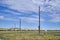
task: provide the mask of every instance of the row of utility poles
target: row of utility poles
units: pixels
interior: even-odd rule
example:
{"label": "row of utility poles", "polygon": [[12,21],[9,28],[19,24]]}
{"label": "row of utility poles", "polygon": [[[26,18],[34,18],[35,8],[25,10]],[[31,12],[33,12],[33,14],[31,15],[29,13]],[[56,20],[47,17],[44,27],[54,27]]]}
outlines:
{"label": "row of utility poles", "polygon": [[[40,35],[40,5],[38,8],[38,18],[39,16],[38,20],[39,24],[38,22],[38,31]],[[19,19],[19,28],[21,31],[21,19]],[[16,27],[16,24],[14,24],[14,27]]]}
{"label": "row of utility poles", "polygon": [[[39,19],[38,17],[39,21],[38,19],[39,22],[38,27],[38,31],[40,35],[40,5],[38,8],[38,15]],[[20,31],[21,29],[21,18],[20,20]]]}
{"label": "row of utility poles", "polygon": [[[21,30],[21,19],[19,19],[19,28],[17,29]],[[17,28],[15,23],[12,27],[15,31]]]}

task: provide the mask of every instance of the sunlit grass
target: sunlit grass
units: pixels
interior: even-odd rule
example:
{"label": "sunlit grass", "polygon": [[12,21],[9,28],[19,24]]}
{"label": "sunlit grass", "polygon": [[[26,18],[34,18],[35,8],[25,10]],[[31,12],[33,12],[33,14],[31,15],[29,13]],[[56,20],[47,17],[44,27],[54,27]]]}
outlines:
{"label": "sunlit grass", "polygon": [[[58,31],[52,31],[54,32],[50,31],[46,31],[48,32],[42,31],[41,32],[39,35],[38,31],[34,30],[36,31],[0,31],[0,39],[7,40],[60,40],[60,36],[57,35],[60,33],[60,31],[56,32]],[[55,34],[56,34],[56,35],[55,36]]]}

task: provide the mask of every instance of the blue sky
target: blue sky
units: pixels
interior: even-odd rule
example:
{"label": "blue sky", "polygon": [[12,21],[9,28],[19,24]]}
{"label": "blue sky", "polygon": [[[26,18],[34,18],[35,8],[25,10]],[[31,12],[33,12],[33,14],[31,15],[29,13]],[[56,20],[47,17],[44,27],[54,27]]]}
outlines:
{"label": "blue sky", "polygon": [[20,22],[19,22],[21,18],[21,22],[22,22],[21,25],[23,29],[38,29],[38,6],[42,7],[41,8],[40,13],[41,11],[40,16],[40,23],[41,29],[48,30],[60,30],[60,0],[0,0],[0,28],[10,28],[14,27],[14,23],[16,26],[17,27],[19,28],[19,24]]}

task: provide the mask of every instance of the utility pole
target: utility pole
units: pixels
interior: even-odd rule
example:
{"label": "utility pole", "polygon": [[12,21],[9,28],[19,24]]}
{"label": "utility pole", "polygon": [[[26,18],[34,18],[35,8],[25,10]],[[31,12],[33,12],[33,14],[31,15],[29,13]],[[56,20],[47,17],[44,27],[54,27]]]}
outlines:
{"label": "utility pole", "polygon": [[40,35],[40,5],[39,7],[39,22],[38,29]]}
{"label": "utility pole", "polygon": [[16,24],[14,24],[14,32],[16,28]]}
{"label": "utility pole", "polygon": [[20,24],[19,22],[20,28],[21,31],[21,18],[20,20]]}

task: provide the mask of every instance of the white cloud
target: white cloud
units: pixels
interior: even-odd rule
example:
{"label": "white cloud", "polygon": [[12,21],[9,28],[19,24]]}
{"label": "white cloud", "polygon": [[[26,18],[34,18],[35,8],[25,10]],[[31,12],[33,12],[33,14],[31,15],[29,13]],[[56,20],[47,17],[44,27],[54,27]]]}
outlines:
{"label": "white cloud", "polygon": [[[31,17],[33,17],[37,19],[38,21],[39,15],[31,15]],[[41,17],[40,17],[40,21],[46,21]]]}
{"label": "white cloud", "polygon": [[[38,12],[38,6],[36,5],[40,4],[41,8],[41,11],[45,11],[54,12],[51,10],[56,10],[58,8],[59,10],[60,6],[60,0],[50,0],[52,1],[46,0],[47,1],[43,0],[6,0],[3,2],[11,6],[10,7],[10,8],[15,9],[19,11],[23,11],[23,12],[27,11],[31,11]],[[56,9],[56,7],[57,7],[57,8]]]}
{"label": "white cloud", "polygon": [[57,13],[50,15],[52,18],[50,21],[51,22],[60,22],[60,14],[55,14]]}
{"label": "white cloud", "polygon": [[7,18],[4,16],[0,16],[0,20],[7,20],[14,21],[18,21],[18,19],[11,18]]}
{"label": "white cloud", "polygon": [[8,0],[4,1],[6,4],[11,5],[10,8],[15,9],[19,11],[25,11],[30,10],[35,11],[36,10],[36,6],[33,4],[31,0],[9,0],[7,1]]}
{"label": "white cloud", "polygon": [[30,23],[34,23],[34,22],[38,21],[38,19],[30,17],[18,17],[25,21]]}
{"label": "white cloud", "polygon": [[[41,11],[45,11],[46,12],[47,11],[52,13],[53,15],[54,16],[50,16],[52,17],[51,21],[56,21],[57,23],[60,19],[60,16],[56,15],[58,14],[54,15],[54,12],[55,13],[60,11],[60,0],[50,0],[52,1],[46,0],[47,1],[43,0],[5,0],[4,3],[10,5],[9,8],[17,10],[23,12],[28,12],[26,14],[30,13],[29,12],[29,11],[33,11],[37,13],[38,13],[38,6],[36,6],[40,4],[41,7]],[[35,21],[39,18],[32,18],[26,17],[28,18],[24,17],[22,18],[24,19],[28,19],[33,21],[34,19]],[[14,13],[13,11],[13,14],[18,14],[19,16],[19,13]],[[43,19],[41,18],[41,20],[45,20]]]}
{"label": "white cloud", "polygon": [[18,21],[18,19],[10,18],[4,18],[3,20],[15,21]]}
{"label": "white cloud", "polygon": [[10,13],[14,15],[23,15],[20,13],[9,10],[3,10],[6,12]]}
{"label": "white cloud", "polygon": [[5,16],[0,16],[0,19],[3,19],[4,17]]}
{"label": "white cloud", "polygon": [[[30,23],[34,23],[38,22],[38,16],[36,17],[18,17],[21,19],[25,21]],[[40,18],[40,21],[43,21],[41,22],[46,21],[42,18]]]}

